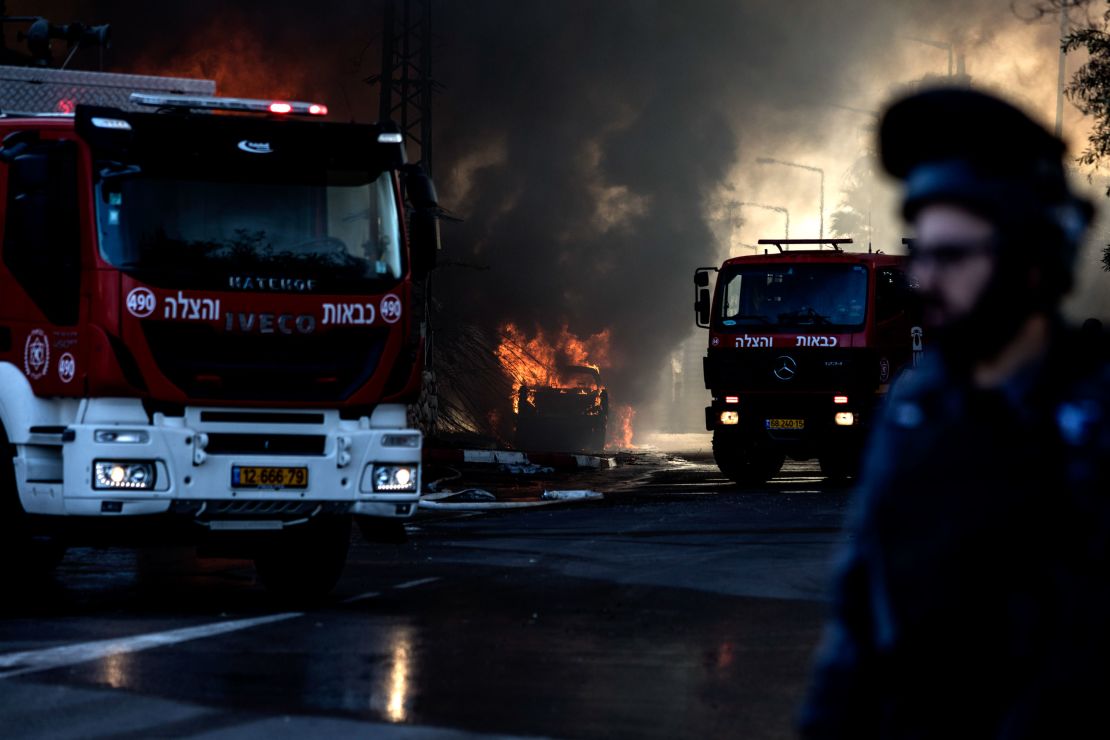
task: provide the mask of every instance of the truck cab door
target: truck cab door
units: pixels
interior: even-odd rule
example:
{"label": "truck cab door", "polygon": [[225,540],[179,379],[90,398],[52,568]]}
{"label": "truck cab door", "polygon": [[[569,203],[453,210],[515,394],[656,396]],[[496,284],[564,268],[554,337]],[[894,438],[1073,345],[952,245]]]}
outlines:
{"label": "truck cab door", "polygon": [[0,152],[0,160],[6,161],[6,205],[3,240],[3,260],[13,276],[48,322],[56,326],[73,326],[78,323],[80,308],[81,245],[77,168],[78,150],[76,142],[67,140],[20,142],[15,146],[8,145],[9,136]]}
{"label": "truck cab door", "polygon": [[891,375],[910,359],[913,348],[911,328],[919,323],[916,297],[905,272],[892,266],[876,270],[875,311],[875,323],[876,345],[880,352],[891,364]]}

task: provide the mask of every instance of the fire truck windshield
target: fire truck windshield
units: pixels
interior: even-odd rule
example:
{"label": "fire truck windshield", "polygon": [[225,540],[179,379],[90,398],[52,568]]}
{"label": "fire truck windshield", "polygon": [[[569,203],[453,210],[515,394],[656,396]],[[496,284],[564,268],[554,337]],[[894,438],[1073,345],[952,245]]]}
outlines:
{"label": "fire truck windshield", "polygon": [[856,328],[864,323],[866,312],[867,288],[867,270],[863,265],[840,264],[798,263],[794,264],[751,265],[737,266],[723,271],[718,283],[715,314],[713,320],[715,328],[722,331],[749,331],[753,328]]}
{"label": "fire truck windshield", "polygon": [[403,274],[400,228],[392,175],[387,172],[375,178],[367,174],[331,173],[318,183],[281,182],[208,181],[143,175],[103,177],[98,185],[97,211],[101,253],[106,261],[145,280],[168,287],[226,286],[229,277],[245,275],[313,280],[324,290],[372,290],[381,281],[396,282]]}

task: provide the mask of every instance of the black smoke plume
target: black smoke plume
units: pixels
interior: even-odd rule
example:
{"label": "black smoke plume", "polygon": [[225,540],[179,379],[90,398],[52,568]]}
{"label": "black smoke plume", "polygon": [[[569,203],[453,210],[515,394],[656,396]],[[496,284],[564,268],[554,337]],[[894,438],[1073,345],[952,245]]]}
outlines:
{"label": "black smoke plume", "polygon": [[[783,2],[724,0],[570,0],[566,2],[495,0],[433,0],[434,76],[444,87],[435,99],[435,168],[441,203],[464,220],[445,228],[446,246],[435,286],[444,331],[465,323],[494,332],[505,321],[554,334],[564,323],[580,337],[611,329],[612,365],[605,373],[614,401],[641,405],[656,398],[659,377],[674,348],[692,332],[692,270],[719,262],[723,247],[711,214],[725,191],[745,201],[734,179],[738,163],[802,144],[817,150],[853,132],[832,106],[877,107],[878,101],[860,99],[889,65],[903,59],[908,34],[980,41],[996,23],[1015,21],[1009,1],[893,3],[869,0]],[[337,119],[376,120],[377,91],[362,81],[379,69],[381,3],[349,0],[151,3],[140,0],[12,2],[8,11],[112,25],[115,47],[107,57],[112,70],[216,75],[224,94],[324,98]],[[940,70],[942,59],[924,46],[919,55]],[[836,205],[836,173],[830,173],[829,211]]]}

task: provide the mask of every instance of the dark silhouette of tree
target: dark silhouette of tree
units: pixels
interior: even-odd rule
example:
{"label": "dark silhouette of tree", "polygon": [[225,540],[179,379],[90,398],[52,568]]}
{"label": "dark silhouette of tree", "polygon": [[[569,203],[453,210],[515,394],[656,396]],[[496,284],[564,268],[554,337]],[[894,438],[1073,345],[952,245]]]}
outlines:
{"label": "dark silhouette of tree", "polygon": [[[1094,19],[1088,18],[1082,26],[1065,37],[1062,48],[1066,51],[1086,50],[1089,59],[1075,72],[1065,90],[1065,94],[1082,113],[1092,119],[1094,125],[1088,139],[1087,146],[1077,158],[1079,163],[1090,166],[1096,166],[1105,162],[1110,152],[1110,8]],[[1043,6],[1044,12],[1059,11],[1062,3],[1066,3],[1069,9],[1090,6],[1089,0],[1055,0]],[[1102,262],[1104,270],[1110,271],[1110,244],[1103,248]],[[1106,193],[1110,197],[1110,186]]]}

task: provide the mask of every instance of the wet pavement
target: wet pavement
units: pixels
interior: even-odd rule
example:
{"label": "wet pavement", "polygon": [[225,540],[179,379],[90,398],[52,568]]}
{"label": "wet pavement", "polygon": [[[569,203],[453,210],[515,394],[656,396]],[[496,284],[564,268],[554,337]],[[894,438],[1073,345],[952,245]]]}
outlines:
{"label": "wet pavement", "polygon": [[399,737],[534,736],[541,737],[790,737],[792,717],[821,625],[826,578],[848,492],[825,484],[811,464],[789,464],[782,476],[760,489],[740,491],[726,484],[705,457],[646,455],[613,471],[595,471],[538,483],[607,490],[603,501],[499,512],[424,514],[408,525],[408,541],[400,545],[368,544],[355,535],[348,569],[331,599],[310,609],[291,609],[271,601],[244,560],[197,560],[189,550],[78,549],[70,551],[51,584],[9,593],[0,608],[0,724],[11,737],[255,737],[354,736]]}

